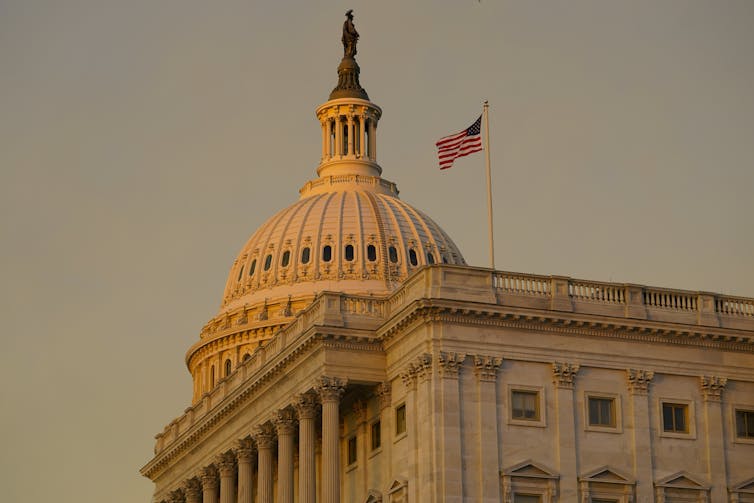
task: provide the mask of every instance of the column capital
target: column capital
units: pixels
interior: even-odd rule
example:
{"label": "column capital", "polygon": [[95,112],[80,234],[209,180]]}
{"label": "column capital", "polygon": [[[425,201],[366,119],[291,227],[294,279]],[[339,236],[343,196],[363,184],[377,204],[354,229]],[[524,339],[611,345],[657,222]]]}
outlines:
{"label": "column capital", "polygon": [[573,389],[574,379],[580,368],[579,364],[566,363],[560,362],[552,362],[553,382],[558,388],[565,389]]}
{"label": "column capital", "polygon": [[171,503],[185,503],[186,500],[184,491],[181,489],[177,489],[172,491],[169,493],[169,500],[167,500]]}
{"label": "column capital", "polygon": [[286,408],[277,411],[276,416],[273,420],[278,436],[285,435],[292,435],[295,433],[296,425],[295,415],[291,409]]}
{"label": "column capital", "polygon": [[445,378],[452,378],[457,379],[464,363],[466,355],[464,353],[446,352],[440,351],[437,360],[438,362],[440,375]]}
{"label": "column capital", "polygon": [[627,386],[631,395],[646,395],[648,392],[650,384],[654,377],[654,373],[655,372],[641,369],[626,369]]}
{"label": "column capital", "polygon": [[198,501],[202,493],[202,485],[198,477],[193,477],[187,480],[186,479],[184,490],[187,499],[191,502]]}
{"label": "column capital", "polygon": [[364,401],[359,399],[354,401],[353,406],[353,411],[355,416],[356,422],[359,425],[365,423],[367,419],[367,403]]}
{"label": "column capital", "polygon": [[339,401],[344,391],[347,384],[347,379],[336,377],[321,376],[317,385],[316,389],[322,402],[331,401]]}
{"label": "column capital", "polygon": [[392,389],[391,384],[388,380],[377,385],[376,390],[376,394],[378,398],[380,410],[390,407],[392,402]]}
{"label": "column capital", "polygon": [[236,463],[235,456],[233,452],[229,450],[225,452],[218,455],[216,464],[221,477],[227,477],[233,475],[235,472]]}
{"label": "column capital", "polygon": [[217,489],[219,482],[219,476],[218,471],[215,465],[210,465],[203,468],[201,474],[201,479],[203,487],[213,489]]}
{"label": "column capital", "polygon": [[726,386],[728,378],[716,376],[700,376],[700,388],[705,401],[721,401],[722,393]]}
{"label": "column capital", "polygon": [[410,365],[410,371],[418,377],[419,381],[423,382],[427,380],[431,377],[433,365],[432,364],[432,356],[428,353],[424,353],[417,356]]}
{"label": "column capital", "polygon": [[304,419],[312,419],[316,416],[317,410],[317,397],[315,392],[311,391],[306,392],[295,396],[294,407],[298,416],[299,420]]}
{"label": "column capital", "polygon": [[502,364],[503,360],[501,357],[497,357],[484,355],[474,355],[474,373],[479,381],[495,382],[497,377],[497,372]]}
{"label": "column capital", "polygon": [[258,450],[271,449],[274,447],[275,439],[275,431],[272,425],[268,422],[258,426],[257,427],[252,435],[254,440],[257,445]]}
{"label": "column capital", "polygon": [[249,463],[252,461],[254,452],[253,442],[250,436],[244,438],[237,441],[235,448],[236,456],[239,463]]}
{"label": "column capital", "polygon": [[407,390],[415,390],[416,388],[417,374],[412,364],[409,364],[400,374],[400,376],[404,385]]}

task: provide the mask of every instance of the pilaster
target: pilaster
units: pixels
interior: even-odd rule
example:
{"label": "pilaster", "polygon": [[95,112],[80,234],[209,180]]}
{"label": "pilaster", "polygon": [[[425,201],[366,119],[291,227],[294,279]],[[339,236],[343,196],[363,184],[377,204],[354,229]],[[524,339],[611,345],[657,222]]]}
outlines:
{"label": "pilaster", "polygon": [[380,410],[380,424],[382,444],[381,462],[381,479],[378,487],[386,489],[388,485],[392,480],[392,447],[394,435],[392,400],[392,387],[390,381],[386,381],[376,386],[376,393]]}
{"label": "pilaster", "polygon": [[463,480],[462,463],[458,463],[462,458],[461,415],[459,377],[466,355],[461,353],[445,352],[439,352],[437,359],[440,381],[440,406],[441,428],[438,432],[439,436],[437,445],[440,450],[441,466],[442,493],[445,502],[463,502]]}
{"label": "pilaster", "polygon": [[502,358],[493,356],[481,355],[474,355],[474,374],[476,378],[477,392],[477,414],[478,422],[477,426],[479,457],[478,484],[481,503],[496,503],[500,501],[499,464],[498,447],[501,441],[498,437],[497,399],[496,387],[497,373],[502,363]]}
{"label": "pilaster", "polygon": [[651,427],[649,405],[649,388],[655,372],[641,369],[626,369],[627,386],[630,396],[631,416],[632,426],[630,430],[632,435],[633,449],[633,472],[636,482],[636,493],[637,503],[651,503],[652,499],[654,475],[651,436]]}
{"label": "pilaster", "polygon": [[578,471],[578,459],[575,430],[575,414],[573,394],[575,377],[581,367],[577,364],[556,362],[552,364],[553,380],[555,387],[556,404],[557,448],[557,459],[559,464],[561,501],[577,501],[578,491],[577,483]]}
{"label": "pilaster", "polygon": [[725,451],[725,441],[723,428],[722,399],[723,392],[727,384],[727,378],[716,376],[700,376],[700,389],[703,399],[704,421],[704,430],[708,475],[709,480],[712,486],[710,493],[712,501],[724,501],[727,496],[727,461]]}

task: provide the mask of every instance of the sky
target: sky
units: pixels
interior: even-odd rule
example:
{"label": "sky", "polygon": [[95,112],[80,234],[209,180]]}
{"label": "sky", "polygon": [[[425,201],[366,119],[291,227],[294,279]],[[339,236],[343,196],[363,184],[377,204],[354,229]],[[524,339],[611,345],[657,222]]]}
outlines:
{"label": "sky", "polygon": [[384,177],[397,183],[403,199],[432,216],[456,242],[470,265],[488,266],[484,155],[460,159],[450,171],[437,170],[434,141],[471,125],[489,99],[497,269],[754,296],[754,3],[749,0],[566,0],[467,0],[262,2],[247,0],[0,0],[0,315],[3,322],[0,356],[0,432],[0,485],[6,502],[149,502],[153,485],[137,472],[152,457],[153,436],[190,404],[192,385],[183,358],[205,322],[217,313],[228,270],[244,242],[269,216],[297,200],[299,188],[316,174],[322,136],[314,112],[336,84],[344,11],[354,8],[362,86],[383,110],[376,141]]}

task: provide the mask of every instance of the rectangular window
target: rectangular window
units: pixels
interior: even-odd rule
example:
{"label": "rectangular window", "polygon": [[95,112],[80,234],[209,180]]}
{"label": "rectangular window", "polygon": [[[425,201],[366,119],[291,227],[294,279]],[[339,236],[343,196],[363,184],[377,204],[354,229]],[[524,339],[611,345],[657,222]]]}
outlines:
{"label": "rectangular window", "polygon": [[530,495],[520,494],[516,493],[514,497],[514,503],[541,503],[541,497],[536,495]]}
{"label": "rectangular window", "polygon": [[663,430],[666,432],[681,433],[688,433],[688,405],[684,404],[670,403],[662,403]]}
{"label": "rectangular window", "polygon": [[735,410],[736,432],[737,438],[754,439],[754,411],[750,410],[739,410]]}
{"label": "rectangular window", "polygon": [[404,403],[396,408],[396,412],[395,416],[396,422],[396,435],[402,434],[406,432],[406,407]]}
{"label": "rectangular window", "polygon": [[381,445],[381,421],[377,421],[373,423],[372,422],[370,435],[371,443],[371,450],[377,450]]}
{"label": "rectangular window", "polygon": [[348,438],[347,449],[347,464],[349,465],[354,464],[357,460],[357,440],[356,436]]}
{"label": "rectangular window", "polygon": [[540,421],[539,404],[539,399],[538,392],[534,391],[514,390],[511,393],[511,411],[513,419],[537,421]]}
{"label": "rectangular window", "polygon": [[588,397],[588,420],[590,426],[611,427],[615,427],[615,400],[611,398],[597,397]]}

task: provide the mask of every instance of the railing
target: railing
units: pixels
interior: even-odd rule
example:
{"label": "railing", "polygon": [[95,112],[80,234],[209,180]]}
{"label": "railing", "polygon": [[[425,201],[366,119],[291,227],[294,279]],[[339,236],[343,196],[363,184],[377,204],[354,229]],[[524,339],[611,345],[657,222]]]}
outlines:
{"label": "railing", "polygon": [[589,282],[578,280],[569,280],[569,296],[574,299],[599,302],[617,304],[625,304],[626,298],[625,286],[607,283]]}
{"label": "railing", "polygon": [[644,288],[643,293],[644,304],[649,307],[674,310],[691,311],[698,311],[698,294],[689,292],[666,290],[667,289]]}
{"label": "railing", "polygon": [[511,294],[542,296],[549,296],[551,291],[551,278],[547,276],[539,276],[513,273],[498,271],[493,272],[493,286],[498,289]]}
{"label": "railing", "polygon": [[736,297],[718,296],[715,302],[716,312],[733,316],[739,316],[754,317],[754,299],[740,298]]}

